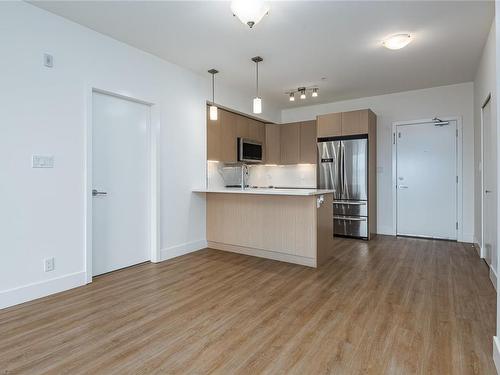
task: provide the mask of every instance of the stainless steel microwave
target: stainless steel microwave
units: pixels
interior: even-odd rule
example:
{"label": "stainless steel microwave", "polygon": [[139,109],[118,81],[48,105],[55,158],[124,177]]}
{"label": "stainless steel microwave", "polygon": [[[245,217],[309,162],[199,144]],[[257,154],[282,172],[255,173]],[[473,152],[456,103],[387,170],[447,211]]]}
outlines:
{"label": "stainless steel microwave", "polygon": [[238,142],[237,146],[238,152],[238,161],[242,162],[251,163],[261,163],[263,160],[263,147],[262,142],[257,141],[244,138],[238,138]]}

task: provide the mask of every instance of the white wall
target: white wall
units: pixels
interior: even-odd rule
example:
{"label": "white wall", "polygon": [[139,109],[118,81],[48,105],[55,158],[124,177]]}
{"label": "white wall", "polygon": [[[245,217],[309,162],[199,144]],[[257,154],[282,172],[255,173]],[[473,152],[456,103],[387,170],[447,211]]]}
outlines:
{"label": "white wall", "polygon": [[[482,214],[481,209],[482,188],[481,184],[482,174],[481,123],[481,107],[491,93],[491,122],[496,125],[497,118],[496,113],[496,94],[495,53],[495,24],[493,23],[490,30],[477,71],[474,83],[474,146],[475,191],[475,212],[474,216],[475,222],[475,237],[474,242],[481,245],[482,227]],[[493,249],[491,266],[495,275],[497,270],[497,254],[496,249]]]}
{"label": "white wall", "polygon": [[471,82],[461,84],[411,91],[310,106],[282,110],[282,122],[289,122],[311,120],[317,115],[322,114],[368,108],[372,109],[377,114],[377,154],[378,172],[377,176],[378,198],[378,233],[387,234],[393,234],[392,185],[392,147],[391,143],[392,123],[396,121],[426,119],[435,117],[461,116],[463,121],[463,241],[472,243],[474,231],[474,202],[472,198],[474,193],[474,169],[473,84]]}
{"label": "white wall", "polygon": [[[2,47],[0,98],[0,307],[82,284],[85,279],[84,185],[85,134],[88,91],[93,86],[158,104],[161,118],[161,249],[164,257],[203,247],[205,242],[205,198],[190,192],[192,187],[204,186],[206,169],[205,102],[211,95],[209,74],[203,77],[23,2],[0,2],[0,43]],[[250,111],[251,97],[218,86],[216,102],[243,112]],[[32,169],[29,162],[33,154],[55,155],[55,169]],[[43,259],[47,257],[55,257],[56,270],[47,274],[43,269]],[[268,107],[262,118],[279,122],[280,111]],[[50,69],[42,66],[44,52],[54,55],[54,67]]]}

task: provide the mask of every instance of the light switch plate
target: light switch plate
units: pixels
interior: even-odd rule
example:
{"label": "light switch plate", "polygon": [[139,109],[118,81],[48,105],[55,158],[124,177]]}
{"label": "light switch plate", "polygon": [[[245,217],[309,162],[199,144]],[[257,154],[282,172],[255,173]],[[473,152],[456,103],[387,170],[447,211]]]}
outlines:
{"label": "light switch plate", "polygon": [[48,258],[44,260],[44,271],[46,272],[50,272],[54,270],[55,268],[55,258],[51,257],[53,258]]}
{"label": "light switch plate", "polygon": [[54,168],[54,156],[38,155],[33,155],[32,158],[32,168]]}

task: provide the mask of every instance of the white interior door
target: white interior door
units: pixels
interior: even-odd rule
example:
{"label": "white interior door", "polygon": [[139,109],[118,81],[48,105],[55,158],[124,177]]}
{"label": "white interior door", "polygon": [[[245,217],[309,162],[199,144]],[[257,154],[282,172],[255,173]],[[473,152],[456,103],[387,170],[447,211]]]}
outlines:
{"label": "white interior door", "polygon": [[397,126],[396,139],[396,156],[397,234],[404,235],[457,240],[457,167],[456,158],[457,150],[456,121],[449,121],[447,125],[438,126],[434,123],[403,125]]}
{"label": "white interior door", "polygon": [[148,141],[150,114],[150,107],[139,103],[105,94],[93,92],[92,155],[92,180],[93,188],[92,211],[92,275],[97,275],[146,261],[150,259],[148,231]]}
{"label": "white interior door", "polygon": [[483,255],[487,263],[491,265],[492,254],[496,254],[497,204],[497,197],[496,193],[497,189],[497,132],[491,121],[491,101],[490,99],[482,109],[483,139],[483,223]]}

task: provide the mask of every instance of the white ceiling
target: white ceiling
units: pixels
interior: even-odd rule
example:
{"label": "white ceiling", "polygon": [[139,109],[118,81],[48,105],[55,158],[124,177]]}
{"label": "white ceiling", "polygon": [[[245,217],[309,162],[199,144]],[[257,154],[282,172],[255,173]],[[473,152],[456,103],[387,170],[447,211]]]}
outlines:
{"label": "white ceiling", "polygon": [[[36,1],[35,5],[199,73],[208,75],[207,70],[213,67],[221,71],[216,81],[252,93],[255,83],[255,67],[250,58],[259,54],[265,60],[260,66],[261,96],[281,108],[369,96],[469,81],[473,80],[480,57],[494,14],[494,3],[478,1],[469,2],[393,1],[386,2],[280,1],[270,2],[270,13],[252,30],[231,15],[229,2],[221,1],[144,2],[140,1]],[[416,39],[406,48],[395,52],[381,47],[381,40],[387,35],[401,32],[411,32]],[[304,85],[319,85],[321,97],[290,103],[283,92]]]}

